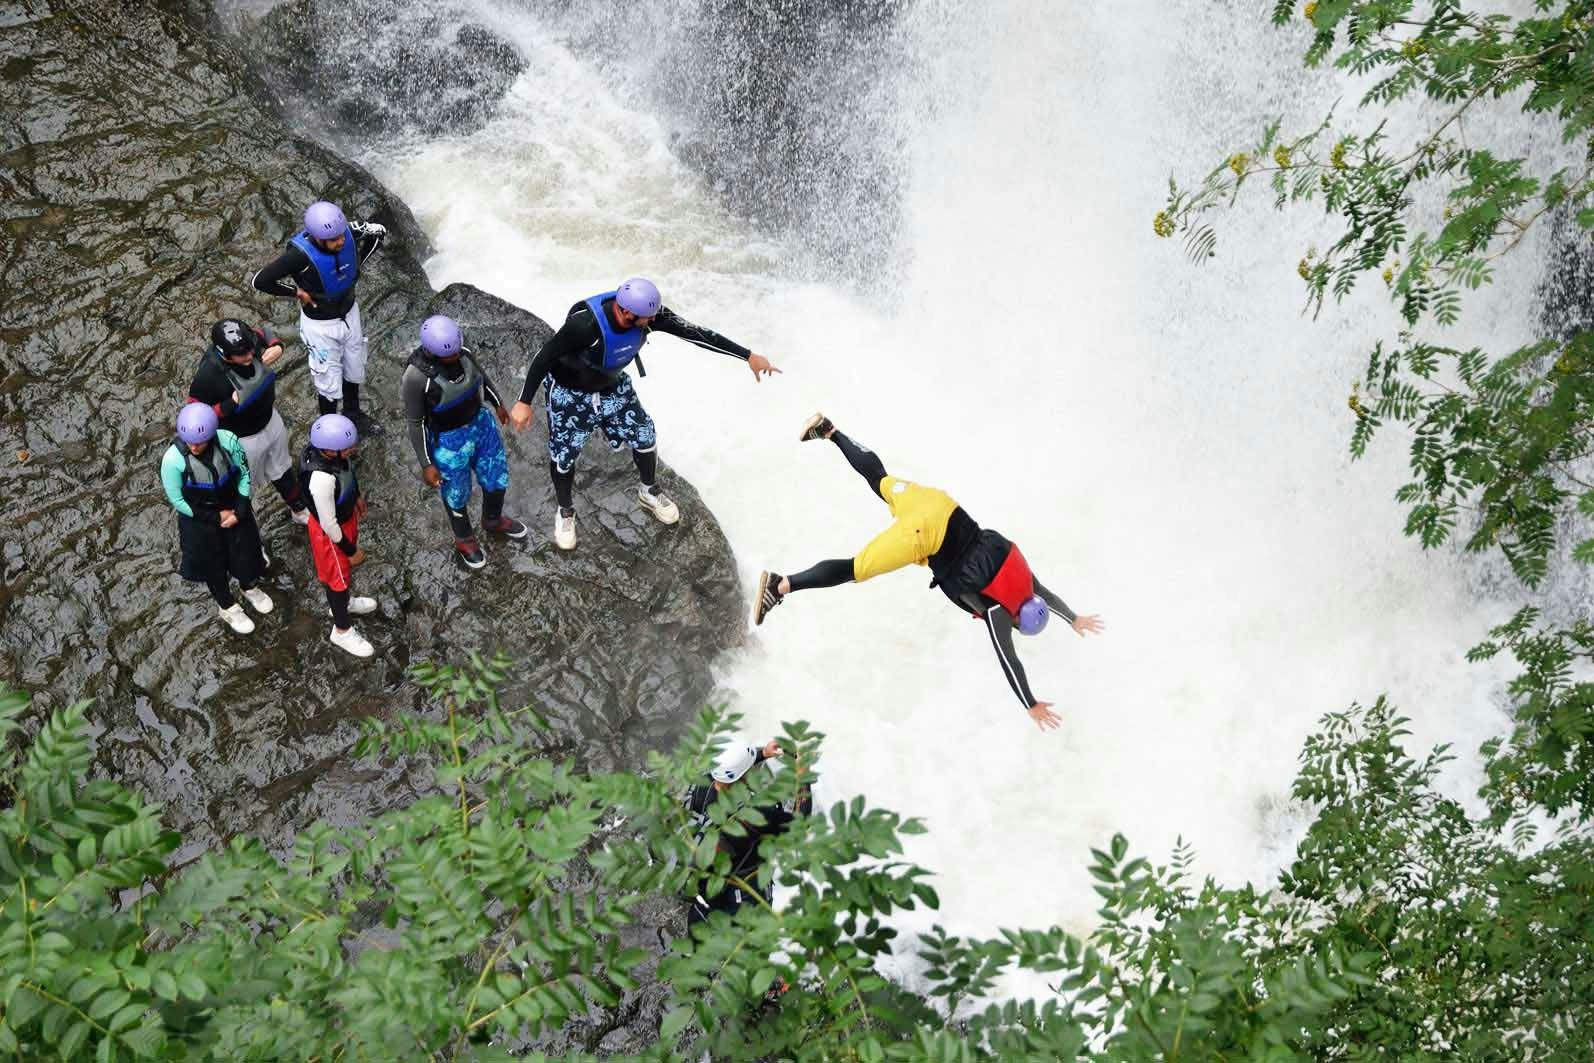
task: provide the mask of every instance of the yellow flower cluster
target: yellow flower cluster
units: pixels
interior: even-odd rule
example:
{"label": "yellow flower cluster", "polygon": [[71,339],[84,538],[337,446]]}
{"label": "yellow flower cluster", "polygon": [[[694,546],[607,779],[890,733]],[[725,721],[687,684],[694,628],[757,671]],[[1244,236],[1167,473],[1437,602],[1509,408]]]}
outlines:
{"label": "yellow flower cluster", "polygon": [[1273,158],[1276,164],[1282,168],[1288,168],[1292,162],[1292,153],[1290,148],[1284,145],[1280,145],[1274,149]]}
{"label": "yellow flower cluster", "polygon": [[1303,11],[1304,18],[1309,22],[1313,21],[1318,7],[1316,0],[1309,0],[1304,4]]}
{"label": "yellow flower cluster", "polygon": [[1355,414],[1358,419],[1365,419],[1367,413],[1361,402],[1357,387],[1353,387],[1353,391],[1349,397],[1347,404],[1350,410]]}
{"label": "yellow flower cluster", "polygon": [[1227,160],[1228,167],[1235,173],[1237,177],[1243,177],[1251,161],[1250,155],[1244,153],[1236,153]]}
{"label": "yellow flower cluster", "polygon": [[1172,236],[1176,230],[1176,224],[1166,211],[1159,211],[1155,216],[1153,222],[1153,230],[1158,237],[1165,238]]}
{"label": "yellow flower cluster", "polygon": [[1345,144],[1341,142],[1335,144],[1330,156],[1330,162],[1333,168],[1337,170],[1342,170],[1346,168],[1346,161],[1345,157],[1346,151]]}
{"label": "yellow flower cluster", "polygon": [[1402,54],[1409,59],[1414,59],[1428,50],[1427,44],[1423,39],[1419,37],[1407,41],[1402,47]]}

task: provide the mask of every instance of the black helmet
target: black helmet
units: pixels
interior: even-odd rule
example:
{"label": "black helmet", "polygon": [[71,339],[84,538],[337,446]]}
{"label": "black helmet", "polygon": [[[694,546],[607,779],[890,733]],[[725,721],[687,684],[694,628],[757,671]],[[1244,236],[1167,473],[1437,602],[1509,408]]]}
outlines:
{"label": "black helmet", "polygon": [[258,349],[257,336],[254,330],[239,320],[233,319],[225,319],[216,322],[211,329],[211,340],[218,352],[224,356],[235,356],[245,353],[253,353]]}

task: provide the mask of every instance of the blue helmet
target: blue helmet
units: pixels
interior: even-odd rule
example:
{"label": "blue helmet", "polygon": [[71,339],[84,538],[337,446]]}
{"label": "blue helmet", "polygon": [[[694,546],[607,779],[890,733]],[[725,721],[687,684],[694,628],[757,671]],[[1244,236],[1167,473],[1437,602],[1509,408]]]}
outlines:
{"label": "blue helmet", "polygon": [[321,240],[332,240],[343,234],[347,227],[345,216],[338,206],[326,201],[317,201],[307,208],[304,215],[305,232],[311,237]]}
{"label": "blue helmet", "polygon": [[420,341],[423,348],[435,358],[450,359],[458,357],[462,350],[462,339],[460,327],[453,319],[444,315],[432,315],[425,320],[420,329]]}
{"label": "blue helmet", "polygon": [[646,278],[633,277],[621,284],[616,292],[616,303],[625,310],[640,317],[651,318],[657,314],[661,306],[661,295],[655,284]]}
{"label": "blue helmet", "polygon": [[358,441],[358,432],[353,422],[343,414],[330,413],[319,416],[313,423],[310,429],[309,438],[312,446],[322,450],[341,451],[355,446]]}
{"label": "blue helmet", "polygon": [[1050,612],[1045,600],[1036,594],[1027,599],[1020,607],[1017,619],[1019,632],[1027,636],[1037,635],[1045,629],[1049,621]]}
{"label": "blue helmet", "polygon": [[218,418],[214,408],[204,403],[192,402],[183,406],[176,417],[176,434],[181,441],[188,444],[202,444],[210,442],[215,436],[218,425]]}

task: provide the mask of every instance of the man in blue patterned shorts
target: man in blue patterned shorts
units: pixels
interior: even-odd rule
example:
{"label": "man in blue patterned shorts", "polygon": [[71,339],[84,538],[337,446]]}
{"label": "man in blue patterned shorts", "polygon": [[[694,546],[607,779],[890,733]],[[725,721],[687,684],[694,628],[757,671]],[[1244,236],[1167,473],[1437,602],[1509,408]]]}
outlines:
{"label": "man in blue patterned shorts", "polygon": [[665,525],[679,521],[679,507],[656,488],[657,455],[655,426],[637,397],[625,368],[638,356],[651,331],[677,336],[695,345],[745,361],[757,380],[779,371],[767,359],[717,333],[686,321],[662,305],[658,288],[646,278],[633,277],[615,291],[597,294],[572,306],[563,325],[534,357],[510,418],[518,432],[532,423],[534,395],[549,377],[547,402],[550,471],[558,502],[555,526],[555,544],[568,551],[577,545],[573,494],[575,462],[593,429],[601,430],[612,449],[630,448],[639,476],[638,503]]}
{"label": "man in blue patterned shorts", "polygon": [[[401,389],[412,447],[423,466],[422,480],[439,490],[455,537],[459,558],[471,570],[485,566],[485,553],[475,537],[468,512],[473,472],[483,491],[482,523],[483,529],[518,540],[527,537],[526,525],[502,514],[509,479],[508,468],[498,424],[506,423],[509,417],[487,373],[464,346],[458,324],[442,314],[427,318],[420,329],[421,348],[414,352],[402,378]],[[491,414],[483,401],[484,397],[493,405]]]}

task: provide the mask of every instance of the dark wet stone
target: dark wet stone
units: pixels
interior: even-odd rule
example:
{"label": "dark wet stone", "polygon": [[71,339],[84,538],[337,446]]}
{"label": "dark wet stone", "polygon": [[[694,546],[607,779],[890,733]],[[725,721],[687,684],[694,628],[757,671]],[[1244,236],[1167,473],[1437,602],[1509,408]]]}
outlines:
{"label": "dark wet stone", "polygon": [[[488,568],[471,574],[458,567],[437,496],[420,482],[398,409],[397,382],[423,316],[445,310],[465,322],[468,341],[507,392],[549,329],[532,315],[464,285],[433,293],[420,266],[429,246],[408,210],[365,171],[294,133],[269,103],[238,51],[181,4],[46,3],[0,2],[0,272],[8,292],[0,308],[0,576],[0,677],[38,691],[41,710],[84,696],[97,698],[98,769],[143,787],[189,837],[188,854],[241,832],[279,848],[312,819],[351,822],[413,798],[426,775],[406,766],[351,762],[360,717],[392,715],[420,704],[403,671],[413,661],[505,649],[516,661],[505,703],[535,703],[554,725],[546,743],[600,769],[636,764],[712,695],[711,659],[740,639],[744,623],[730,548],[693,489],[666,472],[663,480],[684,511],[681,525],[665,529],[635,507],[629,458],[594,446],[582,462],[582,548],[567,556],[551,546],[552,505],[541,426],[508,440],[513,475],[508,510],[532,526],[527,542],[487,539]],[[330,625],[304,537],[266,484],[255,503],[273,566],[265,586],[277,607],[248,638],[224,630],[204,589],[175,575],[176,521],[159,488],[157,467],[211,320],[224,314],[273,323],[290,340],[297,334],[297,308],[246,288],[246,275],[276,255],[309,200],[338,200],[351,217],[380,220],[392,234],[359,288],[372,357],[366,394],[389,431],[363,448],[359,469],[373,505],[361,538],[370,556],[355,585],[380,601],[380,615],[359,623],[379,654],[359,663],[327,643]],[[301,348],[291,342],[277,393],[296,451],[316,410]]]}

